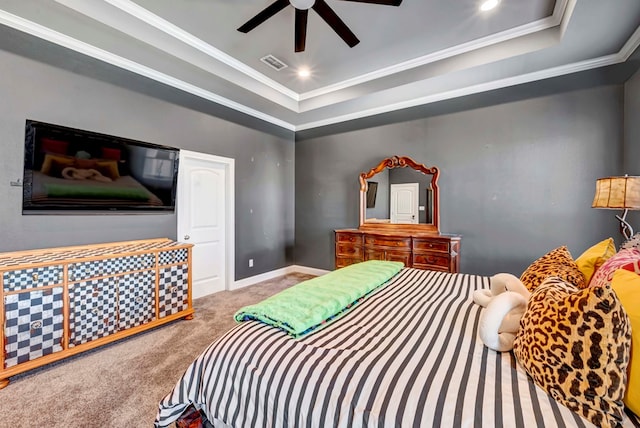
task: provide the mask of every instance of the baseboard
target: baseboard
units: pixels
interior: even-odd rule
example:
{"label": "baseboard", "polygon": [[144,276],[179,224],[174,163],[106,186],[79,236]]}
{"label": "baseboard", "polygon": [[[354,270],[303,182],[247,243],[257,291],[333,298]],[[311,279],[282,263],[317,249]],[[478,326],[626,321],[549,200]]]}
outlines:
{"label": "baseboard", "polygon": [[235,282],[232,289],[234,290],[242,288],[264,281],[288,274],[293,273],[301,273],[320,276],[330,272],[327,270],[320,269],[297,265],[292,265],[275,270],[239,280]]}

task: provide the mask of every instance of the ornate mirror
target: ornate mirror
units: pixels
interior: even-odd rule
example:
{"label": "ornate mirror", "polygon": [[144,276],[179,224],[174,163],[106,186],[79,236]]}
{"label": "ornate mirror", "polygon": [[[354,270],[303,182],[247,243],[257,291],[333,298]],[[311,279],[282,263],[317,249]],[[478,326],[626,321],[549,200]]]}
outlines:
{"label": "ornate mirror", "polygon": [[409,157],[394,156],[383,160],[376,166],[367,172],[362,172],[359,177],[360,185],[360,228],[367,228],[420,231],[439,233],[439,200],[437,183],[439,172],[438,167],[428,167],[417,163]]}

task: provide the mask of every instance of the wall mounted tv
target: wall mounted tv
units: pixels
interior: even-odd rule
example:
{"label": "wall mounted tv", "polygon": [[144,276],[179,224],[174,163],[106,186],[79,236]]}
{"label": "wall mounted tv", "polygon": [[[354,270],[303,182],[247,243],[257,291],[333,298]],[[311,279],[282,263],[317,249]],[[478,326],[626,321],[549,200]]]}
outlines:
{"label": "wall mounted tv", "polygon": [[101,213],[136,213],[173,212],[175,208],[179,154],[179,149],[35,121],[27,119],[25,129],[25,150],[23,184],[23,214]]}

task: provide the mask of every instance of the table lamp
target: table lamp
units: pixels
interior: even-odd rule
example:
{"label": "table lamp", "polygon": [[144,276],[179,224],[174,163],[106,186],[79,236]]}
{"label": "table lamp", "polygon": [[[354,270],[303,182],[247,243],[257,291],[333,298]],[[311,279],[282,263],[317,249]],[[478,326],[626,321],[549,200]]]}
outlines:
{"label": "table lamp", "polygon": [[601,178],[597,179],[595,196],[592,205],[593,208],[615,209],[622,209],[624,214],[615,216],[620,222],[620,231],[627,240],[633,236],[633,229],[630,224],[626,221],[626,216],[629,210],[640,210],[640,176],[618,176]]}

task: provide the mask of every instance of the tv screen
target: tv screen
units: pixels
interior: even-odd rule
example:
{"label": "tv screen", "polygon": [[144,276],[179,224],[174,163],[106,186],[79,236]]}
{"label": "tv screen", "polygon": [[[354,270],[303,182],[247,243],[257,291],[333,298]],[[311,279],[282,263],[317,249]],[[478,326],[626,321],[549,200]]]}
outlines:
{"label": "tv screen", "polygon": [[179,154],[179,149],[40,122],[27,119],[25,130],[25,148],[23,190],[23,214],[52,214],[77,211],[82,213],[139,212],[173,212],[175,208]]}
{"label": "tv screen", "polygon": [[377,192],[378,183],[376,182],[369,181],[366,196],[366,208],[375,208],[375,207]]}

